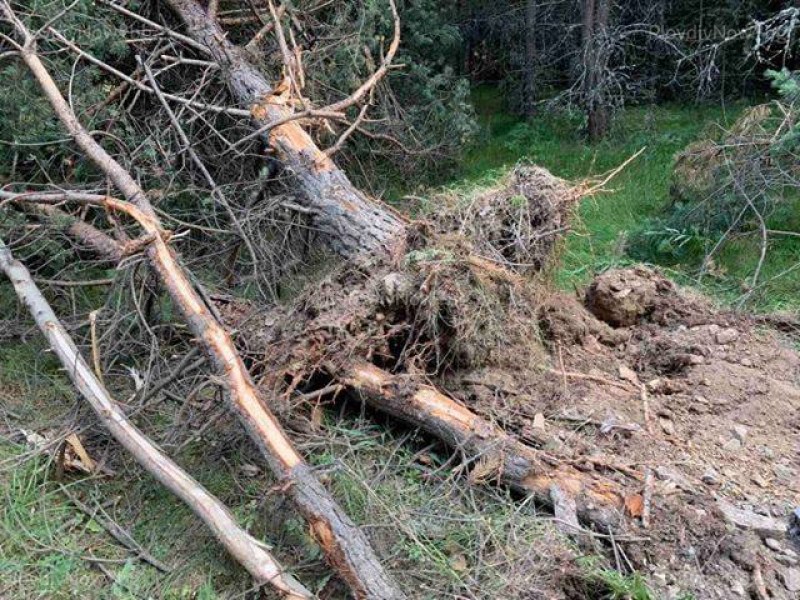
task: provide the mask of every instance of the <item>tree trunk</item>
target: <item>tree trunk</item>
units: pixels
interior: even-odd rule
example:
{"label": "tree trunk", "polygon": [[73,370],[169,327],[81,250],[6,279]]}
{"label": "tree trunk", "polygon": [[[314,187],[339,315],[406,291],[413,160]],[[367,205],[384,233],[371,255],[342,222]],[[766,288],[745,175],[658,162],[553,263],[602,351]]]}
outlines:
{"label": "tree trunk", "polygon": [[[271,129],[265,136],[265,143],[276,151],[277,156],[297,180],[302,196],[301,202],[310,212],[314,225],[324,235],[328,245],[337,253],[348,259],[365,253],[397,255],[403,254],[405,244],[405,222],[396,213],[372,200],[354,187],[344,172],[340,170],[328,156],[319,149],[302,127],[299,120],[293,120]],[[290,116],[294,111],[285,98],[275,95],[273,87],[259,70],[251,63],[243,50],[229,42],[225,33],[196,0],[167,0],[184,22],[191,37],[208,49],[219,65],[234,98],[241,104],[250,108],[254,126],[259,128]]]}
{"label": "tree trunk", "polygon": [[525,116],[530,117],[534,115],[536,111],[535,99],[536,97],[536,47],[535,42],[537,7],[537,0],[526,0],[525,11],[524,37],[525,39],[525,53],[523,83],[523,109]]}
{"label": "tree trunk", "polygon": [[593,142],[599,141],[607,135],[610,125],[610,115],[607,98],[604,92],[604,62],[601,55],[607,50],[601,47],[604,42],[609,16],[609,5],[608,0],[584,0],[582,29],[583,49],[584,86],[583,93],[587,116],[587,127],[589,139]]}
{"label": "tree trunk", "polygon": [[177,496],[207,525],[217,539],[241,565],[245,567],[258,583],[271,585],[281,598],[296,600],[312,599],[313,595],[306,589],[273,558],[264,545],[243,530],[223,504],[169,458],[137,428],[133,425],[89,367],[36,285],[24,265],[14,259],[8,248],[0,238],[0,268],[12,283],[18,296],[23,301],[77,389],[88,402],[101,422],[116,440],[129,451],[143,468]]}
{"label": "tree trunk", "polygon": [[444,395],[431,386],[420,384],[412,378],[392,375],[369,363],[356,361],[333,373],[338,381],[360,393],[365,402],[377,410],[424,430],[450,446],[463,452],[470,458],[481,457],[472,472],[472,480],[495,480],[523,493],[534,495],[540,502],[553,506],[554,496],[565,495],[575,500],[577,515],[582,520],[606,526],[620,521],[623,499],[620,490],[610,481],[594,477],[567,465],[552,466],[543,461],[543,454],[527,446],[474,413],[457,401]]}
{"label": "tree trunk", "polygon": [[284,484],[296,507],[309,523],[312,533],[322,548],[328,560],[352,589],[356,598],[390,600],[406,598],[380,564],[364,534],[347,516],[316,478],[310,468],[295,449],[254,384],[228,333],[220,324],[193,285],[173,251],[164,240],[165,233],[144,192],[126,170],[98,144],[79,122],[36,53],[34,38],[16,17],[4,0],[0,0],[0,6],[25,40],[20,54],[39,84],[61,122],[87,156],[125,196],[127,203],[106,196],[101,204],[107,209],[125,212],[134,218],[152,239],[145,253],[175,305],[180,310],[192,333],[207,353],[218,375],[226,384],[231,405],[273,472]]}

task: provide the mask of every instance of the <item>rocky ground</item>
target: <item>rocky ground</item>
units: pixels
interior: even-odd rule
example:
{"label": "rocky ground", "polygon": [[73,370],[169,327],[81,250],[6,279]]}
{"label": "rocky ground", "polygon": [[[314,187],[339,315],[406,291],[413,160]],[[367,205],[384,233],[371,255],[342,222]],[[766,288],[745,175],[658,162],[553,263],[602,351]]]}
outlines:
{"label": "rocky ground", "polygon": [[800,598],[800,530],[800,358],[795,331],[782,318],[770,322],[715,309],[707,300],[680,289],[651,270],[639,268],[608,272],[594,281],[583,298],[555,296],[542,308],[542,329],[548,341],[551,367],[529,378],[498,364],[478,372],[457,374],[462,400],[583,469],[601,471],[636,491],[626,498],[627,530],[609,545],[619,565],[645,572],[660,598],[678,598],[690,591],[697,599],[763,598]]}

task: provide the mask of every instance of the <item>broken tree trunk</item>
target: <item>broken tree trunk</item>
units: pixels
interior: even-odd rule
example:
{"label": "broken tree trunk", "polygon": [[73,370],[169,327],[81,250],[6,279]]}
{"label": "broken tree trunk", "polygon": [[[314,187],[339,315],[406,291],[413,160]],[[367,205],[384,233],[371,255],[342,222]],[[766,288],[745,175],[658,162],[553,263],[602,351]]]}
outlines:
{"label": "broken tree trunk", "polygon": [[171,298],[184,317],[190,330],[205,350],[222,381],[226,384],[230,403],[276,476],[281,481],[297,508],[309,523],[311,531],[323,550],[329,563],[333,566],[359,599],[391,600],[406,598],[381,565],[364,534],[349,518],[316,478],[311,469],[296,450],[254,384],[228,333],[217,320],[196,289],[174,253],[165,241],[166,234],[144,192],[126,170],[96,142],[80,123],[41,61],[36,51],[34,37],[18,19],[6,1],[0,0],[0,7],[24,40],[18,52],[37,80],[59,119],[90,160],[101,169],[126,198],[128,203],[106,197],[102,203],[107,209],[124,212],[136,220],[152,240],[146,248],[145,253]]}
{"label": "broken tree trunk", "polygon": [[214,18],[195,0],[168,0],[169,4],[184,22],[191,37],[205,47],[218,63],[234,98],[241,104],[250,108],[254,126],[260,129],[272,123],[283,122],[264,133],[265,143],[276,151],[277,156],[297,180],[301,194],[300,202],[309,212],[315,226],[325,237],[327,244],[336,252],[347,259],[363,254],[380,254],[399,255],[405,250],[406,224],[402,218],[386,207],[380,205],[353,186],[347,176],[316,144],[297,119],[293,119],[293,98],[275,92],[275,88],[252,63],[243,49],[232,44]]}
{"label": "broken tree trunk", "polygon": [[619,522],[623,505],[623,496],[613,483],[606,479],[596,478],[565,464],[548,464],[543,454],[534,450],[474,413],[462,404],[431,387],[409,377],[395,376],[365,361],[356,361],[335,370],[334,376],[341,383],[360,393],[367,404],[380,411],[418,427],[435,436],[452,448],[457,448],[469,457],[478,459],[470,478],[476,482],[495,480],[525,494],[531,494],[546,505],[554,506],[556,498],[565,495],[574,500],[578,517],[584,521],[605,526]]}
{"label": "broken tree trunk", "polygon": [[0,268],[12,283],[17,294],[26,306],[77,389],[88,402],[101,422],[118,442],[128,450],[143,468],[177,496],[205,523],[219,541],[241,565],[245,567],[258,583],[271,585],[281,598],[300,600],[313,598],[312,594],[274,559],[265,546],[242,529],[224,505],[168,457],[131,422],[92,371],[34,282],[24,265],[14,259],[9,249],[0,238]]}

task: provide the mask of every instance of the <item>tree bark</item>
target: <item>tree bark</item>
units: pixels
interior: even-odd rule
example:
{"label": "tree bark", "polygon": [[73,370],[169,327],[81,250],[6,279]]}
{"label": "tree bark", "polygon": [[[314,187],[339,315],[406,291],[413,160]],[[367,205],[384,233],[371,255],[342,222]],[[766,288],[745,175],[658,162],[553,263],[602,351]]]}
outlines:
{"label": "tree bark", "polygon": [[607,135],[610,125],[610,116],[609,109],[603,89],[602,72],[604,65],[600,54],[606,50],[599,46],[603,41],[608,24],[609,12],[609,5],[608,0],[584,0],[582,28],[583,49],[584,87],[583,92],[587,115],[587,127],[589,139],[593,142],[599,141]]}
{"label": "tree bark", "polygon": [[176,256],[164,240],[165,233],[144,192],[126,170],[97,143],[79,122],[36,53],[34,37],[17,18],[5,0],[0,0],[0,6],[24,39],[20,54],[39,84],[63,125],[92,162],[101,169],[129,202],[106,198],[102,204],[108,209],[126,212],[135,219],[152,239],[145,252],[165,288],[185,319],[192,333],[205,350],[219,376],[227,385],[230,403],[273,472],[284,484],[295,505],[308,522],[328,561],[348,584],[357,598],[388,600],[406,598],[382,567],[363,533],[349,518],[315,477],[311,469],[295,449],[254,384],[228,333],[220,324],[193,285]]}
{"label": "tree bark", "polygon": [[269,584],[283,598],[294,600],[312,599],[313,595],[278,563],[261,543],[242,529],[224,505],[168,457],[131,422],[92,371],[39,290],[24,265],[14,259],[9,249],[0,238],[0,268],[12,283],[19,298],[23,301],[77,389],[88,402],[101,422],[118,442],[128,450],[142,467],[179,498],[203,521],[217,539],[230,553],[260,584]]}
{"label": "tree bark", "polygon": [[355,361],[331,374],[341,383],[360,393],[365,402],[374,408],[412,425],[419,427],[451,447],[458,449],[471,458],[481,457],[473,470],[472,480],[496,480],[522,493],[534,495],[542,503],[552,506],[554,496],[565,494],[575,501],[577,516],[584,521],[603,525],[614,524],[620,520],[624,499],[619,489],[609,480],[594,477],[567,465],[549,465],[543,461],[543,455],[472,412],[462,404],[427,385],[423,385],[408,377],[394,376],[367,362]]}
{"label": "tree bark", "polygon": [[[362,254],[401,255],[405,248],[406,224],[396,213],[380,205],[355,188],[346,175],[315,143],[297,120],[291,120],[268,131],[264,136],[266,144],[275,150],[277,156],[296,179],[302,196],[301,201],[310,214],[315,226],[324,236],[328,245],[337,253],[346,258],[352,258]],[[290,99],[275,94],[273,87],[264,76],[250,61],[244,50],[229,42],[225,33],[196,0],[166,0],[184,22],[191,37],[205,47],[217,62],[233,96],[239,103],[250,108],[254,127],[258,128],[290,117],[294,112]]]}
{"label": "tree bark", "polygon": [[525,11],[524,36],[525,40],[525,53],[523,83],[523,108],[525,116],[531,117],[535,114],[536,110],[535,100],[536,96],[536,51],[535,38],[537,11],[537,0],[526,0]]}
{"label": "tree bark", "polygon": [[114,264],[118,263],[123,257],[123,250],[121,245],[108,235],[86,222],[60,210],[54,206],[46,205],[28,205],[26,210],[45,219],[52,225],[60,228],[68,236],[94,252],[97,256],[105,259]]}

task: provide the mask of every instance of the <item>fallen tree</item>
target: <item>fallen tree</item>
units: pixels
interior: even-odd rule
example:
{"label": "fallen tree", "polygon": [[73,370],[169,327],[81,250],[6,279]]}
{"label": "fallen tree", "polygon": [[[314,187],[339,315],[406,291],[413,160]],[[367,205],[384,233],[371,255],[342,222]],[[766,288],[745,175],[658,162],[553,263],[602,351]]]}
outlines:
{"label": "fallen tree", "polygon": [[24,303],[75,386],[90,405],[101,422],[118,442],[128,450],[143,468],[184,502],[206,525],[217,539],[252,576],[258,584],[268,584],[283,598],[290,600],[310,599],[314,596],[278,563],[265,546],[242,529],[225,506],[167,456],[131,422],[90,368],[22,263],[15,260],[9,248],[0,238],[0,267],[14,287],[17,294]]}
{"label": "fallen tree", "polygon": [[[290,85],[274,86],[251,62],[246,52],[233,44],[214,18],[196,0],[166,0],[184,22],[191,37],[205,48],[218,64],[235,100],[250,109],[253,125],[296,179],[302,204],[309,212],[313,225],[324,235],[329,247],[347,259],[363,254],[385,253],[399,257],[405,250],[405,220],[395,212],[373,200],[357,189],[326,153],[321,150],[301,125],[300,118],[317,116],[341,118],[344,109],[359,102],[386,72],[399,42],[399,18],[392,2],[391,6],[395,22],[395,38],[383,64],[376,73],[347,99],[324,109],[295,112],[294,105],[299,91]],[[276,23],[279,28],[278,14],[274,14]],[[286,68],[291,72],[292,66],[287,63]]]}
{"label": "fallen tree", "polygon": [[[539,501],[556,509],[556,516],[572,524],[575,515],[584,522],[598,525],[603,528],[619,524],[625,498],[620,488],[609,480],[582,472],[524,444],[498,427],[477,415],[459,402],[428,385],[422,384],[413,378],[392,375],[366,362],[354,362],[343,369],[336,369],[336,380],[355,391],[373,408],[432,434],[452,448],[460,450],[470,461],[477,461],[469,477],[475,483],[496,481],[526,495],[532,495]],[[558,498],[569,497],[575,514],[560,514]]]}
{"label": "fallen tree", "polygon": [[308,522],[312,532],[330,563],[348,584],[357,598],[390,599],[405,597],[382,567],[364,535],[347,516],[316,478],[310,468],[295,449],[254,384],[228,333],[215,318],[209,307],[193,285],[174,252],[168,245],[169,233],[164,230],[145,193],[127,171],[96,142],[80,123],[39,58],[34,37],[17,17],[7,2],[3,0],[0,6],[22,41],[16,48],[47,97],[56,115],[80,148],[123,194],[127,201],[102,196],[94,201],[106,209],[122,212],[135,220],[145,232],[145,253],[163,285],[210,359],[217,373],[226,385],[231,405],[261,452],[272,471],[283,484],[295,505]]}

